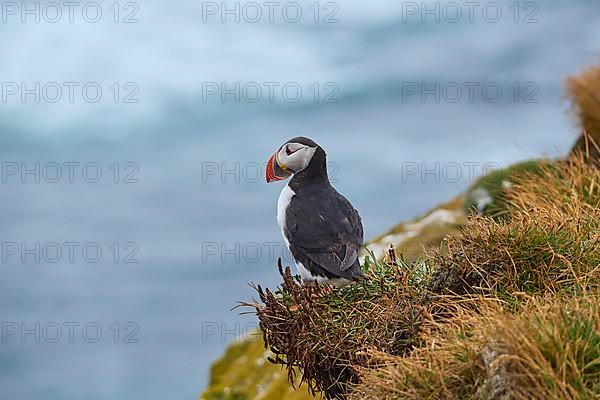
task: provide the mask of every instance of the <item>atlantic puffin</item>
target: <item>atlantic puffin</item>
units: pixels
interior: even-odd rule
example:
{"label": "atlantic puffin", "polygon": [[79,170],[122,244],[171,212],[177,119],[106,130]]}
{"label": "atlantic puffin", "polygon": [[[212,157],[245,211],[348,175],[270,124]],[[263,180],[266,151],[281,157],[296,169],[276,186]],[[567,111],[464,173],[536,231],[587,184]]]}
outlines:
{"label": "atlantic puffin", "polygon": [[292,178],[281,192],[277,205],[277,221],[289,250],[294,260],[303,283],[310,285],[317,283],[325,283],[338,287],[347,285],[360,280],[364,277],[358,259],[359,248],[363,243],[363,229],[361,218],[356,210],[346,198],[336,191],[329,181],[326,163],[326,154],[322,147],[309,138],[303,137],[295,137],[284,143],[268,160],[266,170],[266,183]]}

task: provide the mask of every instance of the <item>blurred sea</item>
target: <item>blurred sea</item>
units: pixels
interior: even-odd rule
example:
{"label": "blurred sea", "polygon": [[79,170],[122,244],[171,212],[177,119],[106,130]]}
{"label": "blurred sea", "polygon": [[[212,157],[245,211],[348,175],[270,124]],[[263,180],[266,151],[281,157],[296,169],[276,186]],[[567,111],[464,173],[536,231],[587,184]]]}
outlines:
{"label": "blurred sea", "polygon": [[[505,15],[496,23],[488,23],[476,12],[474,21],[422,23],[417,15],[403,20],[402,3],[390,0],[367,2],[338,2],[337,23],[313,23],[312,2],[300,3],[306,17],[294,24],[277,17],[275,23],[221,22],[218,15],[202,19],[202,2],[139,1],[138,24],[113,23],[110,2],[100,3],[105,13],[99,23],[76,22],[24,23],[10,16],[0,24],[1,82],[81,82],[97,82],[105,94],[96,104],[81,100],[36,103],[30,95],[23,104],[15,95],[0,103],[0,160],[5,174],[10,165],[75,162],[100,164],[103,176],[96,184],[80,179],[34,183],[31,174],[23,184],[18,175],[8,175],[0,190],[0,236],[4,244],[0,272],[0,317],[5,335],[0,342],[0,397],[10,399],[195,399],[208,382],[209,364],[222,353],[227,343],[254,318],[229,309],[253,296],[248,281],[274,287],[279,279],[265,243],[283,243],[275,220],[275,206],[282,184],[267,185],[255,171],[284,140],[300,134],[312,137],[327,150],[337,188],[351,200],[362,216],[368,238],[402,220],[411,218],[463,191],[470,183],[466,173],[455,182],[412,176],[402,179],[403,161],[435,170],[436,163],[492,163],[503,166],[522,159],[565,154],[579,133],[564,96],[564,78],[599,60],[600,10],[596,0],[538,1],[537,23],[521,23],[530,12],[522,1],[518,24],[513,21],[512,1],[499,1]],[[292,104],[276,94],[274,102],[220,101],[218,95],[203,99],[203,82],[280,83],[296,82],[304,91],[300,100]],[[403,98],[405,83],[497,82],[505,92],[496,104],[477,97],[475,101],[420,101],[419,95]],[[96,264],[77,256],[72,264],[65,254],[57,263],[35,262],[33,256],[10,255],[6,243],[24,243],[31,248],[37,243],[99,243],[104,255]],[[522,91],[528,81],[537,85],[536,103],[515,102],[509,89],[516,81]],[[128,91],[123,85],[132,81],[138,89],[136,103],[113,102],[111,84],[119,82],[121,99]],[[123,182],[128,161],[138,166],[137,183],[113,183],[115,162]],[[48,328],[38,344],[34,334],[6,334],[16,324],[34,330],[36,321]],[[81,328],[91,321],[102,328],[102,338],[94,344],[82,339]],[[129,241],[137,244],[136,263],[123,263]],[[327,83],[334,83],[336,103],[323,103]],[[80,323],[71,344],[64,322]],[[46,338],[55,336],[51,323],[62,326],[62,338],[53,344]],[[135,325],[137,343],[123,343]],[[316,81],[321,89],[317,103],[310,88]],[[122,248],[115,263],[112,243]],[[257,244],[262,254],[257,255],[247,244]],[[216,165],[217,175],[206,175]],[[114,329],[121,334],[115,344]]]}

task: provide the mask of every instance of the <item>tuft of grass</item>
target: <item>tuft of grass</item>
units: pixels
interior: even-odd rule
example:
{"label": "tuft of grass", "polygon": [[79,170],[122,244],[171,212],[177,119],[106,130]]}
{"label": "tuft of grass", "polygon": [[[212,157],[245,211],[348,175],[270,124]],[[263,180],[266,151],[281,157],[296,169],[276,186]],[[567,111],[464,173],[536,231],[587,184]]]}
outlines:
{"label": "tuft of grass", "polygon": [[[474,292],[514,300],[523,294],[536,294],[561,291],[584,293],[591,288],[598,286],[600,278],[600,170],[584,162],[581,156],[573,156],[566,161],[542,166],[535,175],[521,175],[515,180],[512,189],[507,193],[505,218],[500,221],[488,216],[473,216],[473,223],[464,229],[461,237],[448,239],[448,255],[436,255],[439,267],[430,281],[430,289],[435,293],[465,294]],[[438,276],[444,277],[442,286],[438,284]],[[452,277],[452,284],[447,286],[448,276]]]}
{"label": "tuft of grass", "polygon": [[257,290],[262,303],[246,304],[254,307],[261,323],[265,342],[274,355],[270,362],[286,365],[291,383],[296,381],[297,366],[301,368],[302,374],[300,381],[308,384],[312,393],[321,392],[328,398],[343,398],[349,384],[357,383],[357,377],[353,365],[368,363],[366,349],[376,348],[387,353],[399,355],[406,354],[416,343],[419,333],[421,314],[419,309],[414,307],[414,302],[417,297],[418,288],[407,283],[415,279],[411,270],[401,261],[396,261],[395,257],[384,266],[378,261],[371,261],[368,267],[368,279],[354,285],[331,291],[322,286],[304,287],[291,274],[289,267],[284,270],[279,261],[283,284],[276,294],[259,286]]}
{"label": "tuft of grass", "polygon": [[573,399],[591,399],[600,396],[600,299],[597,291],[593,297],[564,299],[559,297],[531,300],[519,314],[508,313],[497,301],[477,299],[448,300],[449,312],[455,317],[442,323],[431,323],[423,337],[425,344],[406,357],[396,357],[383,353],[372,354],[378,362],[377,368],[358,367],[361,383],[354,387],[348,398],[352,400],[405,399]]}

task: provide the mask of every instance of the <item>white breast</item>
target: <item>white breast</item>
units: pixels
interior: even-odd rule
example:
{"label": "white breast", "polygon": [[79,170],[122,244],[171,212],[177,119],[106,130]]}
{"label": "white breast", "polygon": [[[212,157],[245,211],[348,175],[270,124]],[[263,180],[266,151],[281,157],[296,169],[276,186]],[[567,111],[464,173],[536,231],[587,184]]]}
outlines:
{"label": "white breast", "polygon": [[290,187],[286,185],[283,189],[279,197],[277,205],[277,221],[280,228],[285,241],[289,248],[289,244],[287,238],[285,237],[286,213],[287,208],[289,205],[291,200],[295,193]]}

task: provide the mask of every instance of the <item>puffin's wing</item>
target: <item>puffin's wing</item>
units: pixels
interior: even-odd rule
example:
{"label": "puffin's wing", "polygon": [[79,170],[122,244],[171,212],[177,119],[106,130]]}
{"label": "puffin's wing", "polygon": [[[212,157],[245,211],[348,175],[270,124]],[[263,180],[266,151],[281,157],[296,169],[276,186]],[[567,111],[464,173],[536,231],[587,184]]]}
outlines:
{"label": "puffin's wing", "polygon": [[353,266],[358,256],[358,246],[345,246],[344,256],[340,259],[339,252],[339,246],[327,249],[331,252],[321,253],[314,252],[314,249],[303,249],[305,252],[307,257],[316,264],[332,272],[329,267],[343,272]]}
{"label": "puffin's wing", "polygon": [[363,228],[359,214],[345,198],[335,191],[332,195],[313,201],[294,201],[293,206],[288,208],[286,214],[286,233],[293,255],[303,262],[302,258],[307,258],[313,263],[335,276],[346,277],[352,277],[349,269],[356,264],[359,249],[363,242]]}

